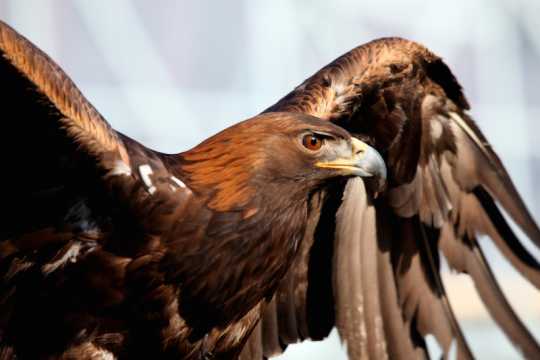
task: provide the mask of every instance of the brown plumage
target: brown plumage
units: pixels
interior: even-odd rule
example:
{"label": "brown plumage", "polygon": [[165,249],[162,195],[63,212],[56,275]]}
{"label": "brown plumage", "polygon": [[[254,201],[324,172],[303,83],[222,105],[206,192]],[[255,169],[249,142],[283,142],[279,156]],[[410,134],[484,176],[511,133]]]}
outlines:
{"label": "brown plumage", "polygon": [[[235,358],[246,341],[241,359],[260,359],[282,352],[287,345],[306,339],[322,340],[336,325],[351,359],[372,358],[410,359],[428,356],[423,337],[433,334],[447,355],[454,345],[460,358],[473,358],[446,297],[439,271],[439,257],[444,256],[452,268],[470,275],[494,319],[527,358],[537,358],[540,347],[511,309],[493,277],[475,236],[486,233],[515,267],[538,288],[540,284],[540,265],[521,245],[495,205],[496,200],[535,243],[540,246],[540,233],[496,155],[466,112],[469,106],[458,83],[442,60],[418,44],[400,39],[381,39],[356,48],[323,68],[260,116],[218,134],[188,152],[175,156],[156,153],[111,129],[63,73],[51,60],[4,24],[0,24],[2,115],[7,133],[13,134],[3,153],[19,151],[4,164],[14,176],[2,177],[2,189],[10,189],[1,205],[9,211],[0,229],[0,358],[62,357],[67,358],[118,357]],[[388,186],[383,192],[378,183],[356,179],[343,183],[344,169],[327,169],[316,164],[331,161],[307,156],[298,138],[307,130],[330,136],[333,158],[345,149],[339,139],[353,147],[357,138],[376,148],[384,157],[388,171]]]}
{"label": "brown plumage", "polygon": [[267,357],[279,353],[290,344],[309,338],[317,340],[324,338],[335,325],[351,359],[378,358],[402,359],[421,358],[428,356],[424,336],[433,334],[447,357],[454,343],[459,359],[473,357],[447,299],[440,275],[440,255],[444,257],[453,269],[470,275],[487,310],[524,357],[532,359],[540,356],[540,346],[510,307],[496,281],[476,239],[479,234],[488,234],[503,254],[526,279],[539,288],[540,266],[516,238],[495,203],[499,203],[535,244],[540,247],[540,231],[522,201],[498,157],[466,111],[469,105],[458,82],[441,59],[417,43],[397,38],[387,38],[373,41],[350,51],[319,71],[266,111],[287,111],[313,115],[339,125],[376,148],[384,156],[388,169],[388,190],[374,201],[361,196],[364,192],[361,182],[350,182],[342,196],[342,189],[325,194],[329,200],[316,215],[319,224],[309,240],[302,242],[298,257],[280,286],[272,304],[263,313],[262,336],[256,333],[245,347],[244,359],[255,358],[250,354],[263,354]]}
{"label": "brown plumage", "polygon": [[294,258],[308,223],[312,197],[348,176],[385,176],[384,163],[375,151],[334,124],[307,115],[286,113],[264,114],[232,126],[188,151],[173,155],[160,154],[113,130],[85,99],[65,74],[45,55],[6,25],[0,23],[0,76],[2,80],[2,116],[6,138],[0,150],[13,155],[3,163],[10,173],[2,176],[0,186],[6,190],[2,203],[4,217],[0,230],[0,358],[184,358],[188,359],[237,357],[260,315]]}

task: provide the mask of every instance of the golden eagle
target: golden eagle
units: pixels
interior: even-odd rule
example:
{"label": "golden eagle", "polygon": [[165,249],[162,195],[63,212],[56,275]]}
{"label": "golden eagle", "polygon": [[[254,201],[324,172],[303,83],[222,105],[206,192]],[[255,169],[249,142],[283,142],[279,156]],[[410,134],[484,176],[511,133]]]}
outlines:
{"label": "golden eagle", "polygon": [[260,359],[279,353],[289,344],[305,339],[323,339],[335,325],[346,344],[350,358],[412,358],[428,356],[424,336],[433,334],[447,355],[453,345],[461,358],[473,358],[445,295],[439,271],[441,253],[455,270],[469,273],[493,317],[527,358],[539,355],[539,346],[508,305],[485,260],[475,236],[486,233],[509,260],[537,288],[540,284],[540,266],[518,241],[496,205],[497,201],[532,240],[540,246],[540,233],[496,155],[466,112],[468,104],[458,83],[442,60],[418,44],[400,39],[382,39],[360,46],[326,66],[265,112],[225,130],[192,149],[176,155],[160,154],[113,130],[56,64],[11,28],[0,22],[0,94],[3,125],[2,223],[0,227],[0,359],[52,358],[75,359],[117,358]]}

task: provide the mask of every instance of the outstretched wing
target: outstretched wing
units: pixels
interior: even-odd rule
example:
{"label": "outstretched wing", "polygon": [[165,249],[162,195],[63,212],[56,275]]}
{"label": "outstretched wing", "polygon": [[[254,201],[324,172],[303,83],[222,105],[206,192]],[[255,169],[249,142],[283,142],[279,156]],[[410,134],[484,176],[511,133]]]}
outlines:
{"label": "outstretched wing", "polygon": [[[1,165],[0,188],[2,192],[0,232],[0,355],[8,356],[12,345],[25,350],[17,356],[38,357],[38,351],[63,349],[62,341],[75,338],[82,340],[91,335],[100,311],[122,300],[124,293],[124,277],[128,256],[134,253],[138,235],[145,232],[134,228],[152,220],[153,208],[144,195],[156,190],[150,180],[151,172],[166,171],[157,155],[112,129],[96,110],[87,101],[66,74],[46,55],[4,23],[0,22],[0,113],[2,136],[0,143]],[[124,243],[119,245],[108,242],[113,233]],[[123,224],[130,232],[122,232],[117,228]],[[131,221],[129,216],[143,218],[137,222]],[[36,346],[27,346],[30,337]],[[85,334],[78,333],[82,327],[87,329]],[[166,201],[155,196],[153,201]],[[77,268],[69,268],[76,261]]]}
{"label": "outstretched wing", "polygon": [[267,111],[285,111],[306,113],[335,122],[379,150],[387,161],[389,186],[386,192],[374,200],[366,196],[361,181],[350,180],[339,206],[340,191],[326,195],[327,200],[312,213],[317,231],[307,234],[295,267],[291,270],[264,316],[259,328],[246,347],[245,353],[271,355],[281,352],[287,345],[307,338],[322,339],[336,326],[351,358],[413,358],[427,355],[424,338],[428,334],[434,335],[447,356],[454,346],[460,358],[473,358],[448,301],[440,274],[440,255],[444,256],[451,267],[470,276],[490,314],[514,344],[528,358],[538,357],[539,345],[511,308],[493,276],[476,237],[485,233],[518,271],[536,287],[540,289],[540,266],[517,239],[497,206],[502,207],[536,245],[540,247],[540,231],[525,206],[502,164],[476,125],[466,112],[469,106],[457,81],[442,60],[418,44],[398,38],[377,40],[357,48],[337,59],[308,79]]}
{"label": "outstretched wing", "polygon": [[[6,212],[1,231],[3,239],[26,230],[29,224],[51,224],[61,220],[62,210],[56,208],[61,206],[67,183],[75,183],[78,170],[83,168],[86,176],[101,170],[102,174],[112,169],[117,162],[130,163],[124,143],[99,114],[86,100],[65,73],[42,52],[4,23],[0,23],[0,46],[1,110],[3,140],[1,146],[3,157],[1,186],[7,193],[2,205]],[[27,224],[21,224],[20,219],[26,219]],[[44,200],[35,202],[36,196]]]}

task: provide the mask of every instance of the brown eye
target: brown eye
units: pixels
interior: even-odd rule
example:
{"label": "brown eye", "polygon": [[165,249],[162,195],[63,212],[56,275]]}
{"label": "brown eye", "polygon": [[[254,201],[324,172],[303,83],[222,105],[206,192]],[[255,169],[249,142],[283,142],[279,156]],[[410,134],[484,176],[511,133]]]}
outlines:
{"label": "brown eye", "polygon": [[323,139],[313,134],[308,134],[303,137],[302,142],[303,146],[312,151],[316,151],[320,149],[322,147],[323,143]]}

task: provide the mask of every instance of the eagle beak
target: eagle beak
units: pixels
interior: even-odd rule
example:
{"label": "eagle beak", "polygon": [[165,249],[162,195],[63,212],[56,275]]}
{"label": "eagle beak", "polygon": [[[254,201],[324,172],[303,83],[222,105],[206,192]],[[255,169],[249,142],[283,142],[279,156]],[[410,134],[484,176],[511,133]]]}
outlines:
{"label": "eagle beak", "polygon": [[323,168],[336,169],[344,175],[348,175],[371,178],[377,182],[377,192],[381,191],[384,187],[386,183],[387,168],[384,161],[380,154],[373,148],[365,143],[353,137],[351,140],[352,144],[352,154],[349,156],[341,157],[331,161],[316,163],[316,166]]}

